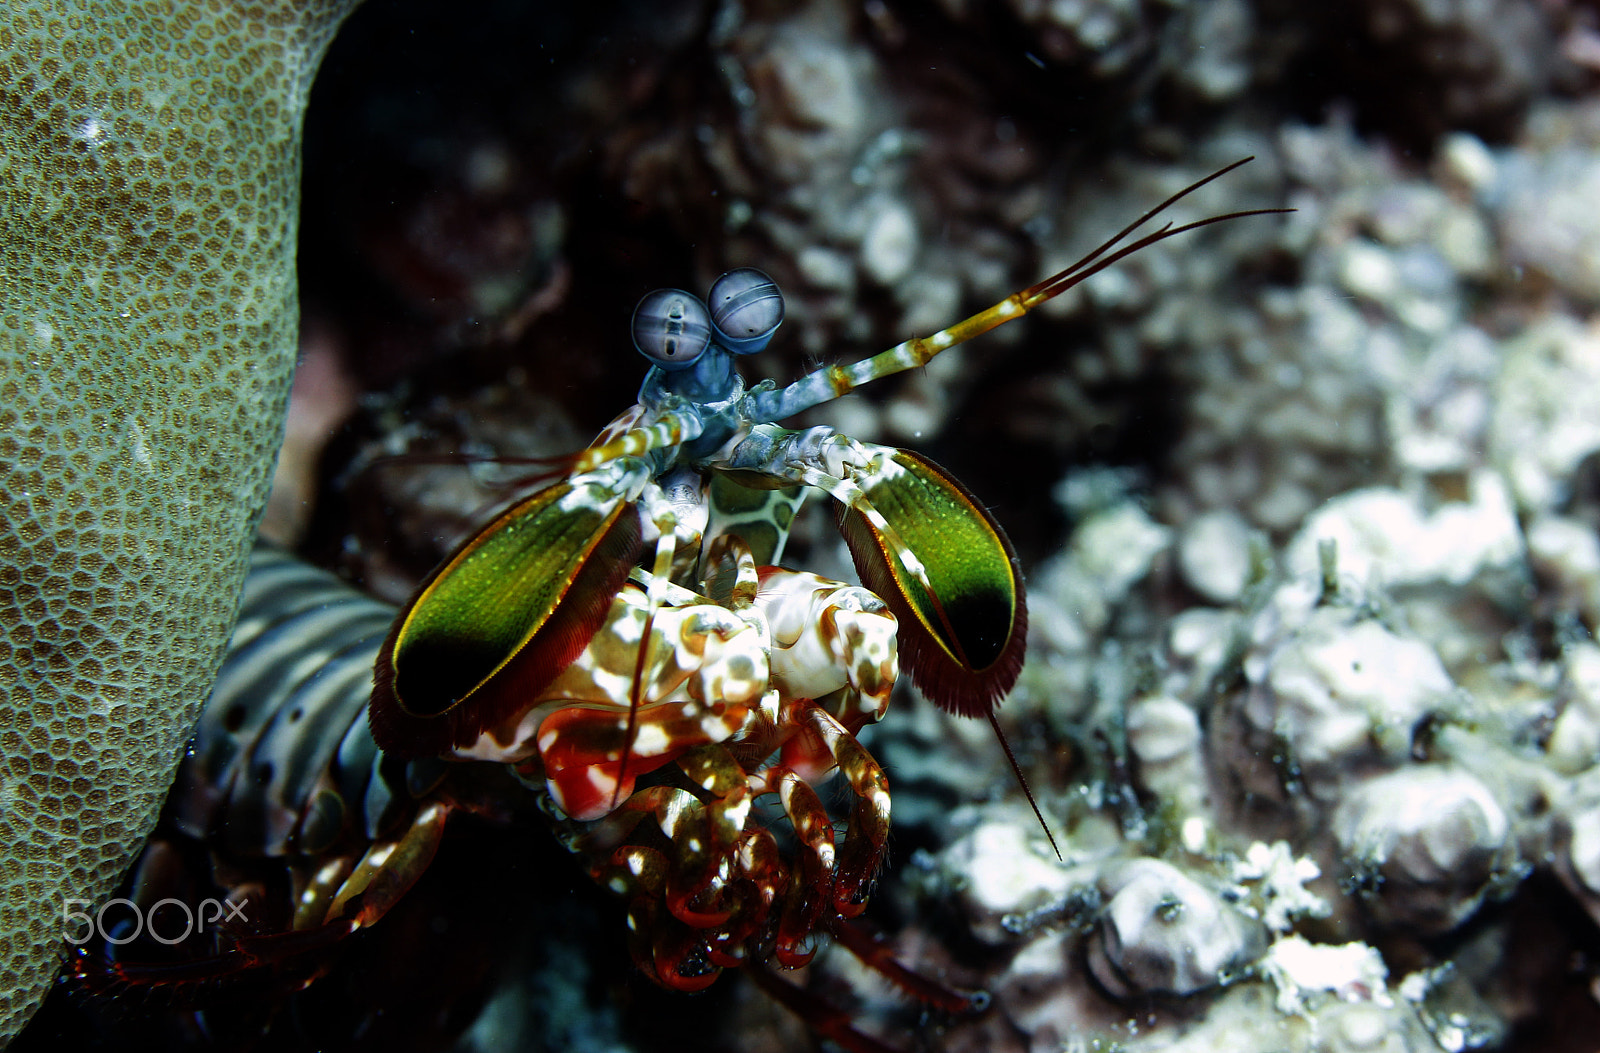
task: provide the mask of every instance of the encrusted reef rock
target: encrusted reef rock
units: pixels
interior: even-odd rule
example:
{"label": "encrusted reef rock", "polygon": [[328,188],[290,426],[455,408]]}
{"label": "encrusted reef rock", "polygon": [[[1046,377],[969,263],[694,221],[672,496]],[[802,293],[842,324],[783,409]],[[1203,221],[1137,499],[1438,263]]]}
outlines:
{"label": "encrusted reef rock", "polygon": [[[950,1049],[1006,1042],[1039,1050],[1078,1040],[1115,1040],[1127,1048],[1203,1048],[1226,1032],[1233,1048],[1433,1050],[1499,1047],[1522,1010],[1520,990],[1504,981],[1515,960],[1515,927],[1483,909],[1512,899],[1529,876],[1545,868],[1600,920],[1600,727],[1594,699],[1600,659],[1588,635],[1571,628],[1562,647],[1538,659],[1516,647],[1517,626],[1532,617],[1531,552],[1500,474],[1486,469],[1427,507],[1398,490],[1363,489],[1329,500],[1274,557],[1243,558],[1246,581],[1229,607],[1194,606],[1163,622],[1155,652],[1130,656],[1149,605],[1170,599],[1170,570],[1189,574],[1182,535],[1161,535],[1130,500],[1088,516],[1056,562],[1033,577],[1042,594],[1024,697],[1044,698],[1050,682],[1079,684],[1079,696],[1052,700],[1057,731],[1090,757],[1067,788],[1042,795],[1066,856],[1059,864],[1039,849],[1037,827],[1010,806],[969,806],[950,817],[959,837],[928,865],[920,890],[949,893],[973,940],[994,953],[988,983],[1012,1035],[990,1022],[954,1030]],[[1098,604],[1084,601],[1096,530],[1120,522],[1125,567],[1105,577]],[[1206,543],[1250,549],[1247,533],[1232,527]]]}
{"label": "encrusted reef rock", "polygon": [[1170,864],[1152,859],[1136,859],[1114,866],[1102,876],[1099,892],[1106,903],[1088,948],[1089,970],[1109,994],[1125,999],[1140,994],[1192,995],[1226,982],[1261,956],[1266,944],[1264,926],[1227,904],[1214,892]]}
{"label": "encrusted reef rock", "polygon": [[1470,773],[1452,765],[1419,765],[1368,780],[1341,803],[1334,816],[1334,834],[1343,860],[1373,887],[1367,899],[1382,921],[1424,933],[1454,929],[1478,908],[1510,845],[1510,818],[1488,787]]}
{"label": "encrusted reef rock", "polygon": [[[1056,863],[1031,817],[1008,802],[969,805],[943,815],[947,846],[926,856],[911,889],[962,927],[969,982],[994,992],[995,1018],[952,1026],[942,1048],[1042,1050],[1101,1042],[1127,1049],[1443,1050],[1541,1048],[1555,1011],[1594,1021],[1592,953],[1600,920],[1600,566],[1592,267],[1596,256],[1586,228],[1544,222],[1529,201],[1581,199],[1600,147],[1592,105],[1540,111],[1520,149],[1492,147],[1464,132],[1443,136],[1428,171],[1406,171],[1338,126],[1284,129],[1276,141],[1283,173],[1300,189],[1279,246],[1296,260],[1297,286],[1263,290],[1258,311],[1196,308],[1188,328],[1218,337],[1173,367],[1191,377],[1190,424],[1145,488],[1136,472],[1085,467],[1054,487],[1073,532],[1030,576],[1031,654],[1004,716],[1026,731],[1029,776],[1066,857]],[[898,730],[887,722],[874,750],[892,759]]]}
{"label": "encrusted reef rock", "polygon": [[321,53],[354,0],[238,5],[217,0],[134,6],[44,0],[7,5],[0,36],[0,464],[0,756],[0,1044],[21,1028],[60,963],[65,900],[102,901],[153,823],[231,627],[245,564],[281,434],[298,324],[295,272],[300,120]]}

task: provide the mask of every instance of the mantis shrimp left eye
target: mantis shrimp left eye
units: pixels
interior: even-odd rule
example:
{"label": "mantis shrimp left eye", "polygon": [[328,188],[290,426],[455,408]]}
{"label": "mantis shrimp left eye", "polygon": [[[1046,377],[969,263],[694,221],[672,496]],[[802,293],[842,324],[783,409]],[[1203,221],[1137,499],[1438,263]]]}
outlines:
{"label": "mantis shrimp left eye", "polygon": [[647,294],[636,307],[632,321],[632,334],[636,348],[656,365],[670,372],[686,369],[693,365],[711,343],[711,323],[706,307],[696,296],[678,289],[660,289]]}
{"label": "mantis shrimp left eye", "polygon": [[762,271],[752,268],[740,268],[724,274],[712,285],[708,298],[712,325],[719,345],[733,353],[741,355],[759,352],[766,347],[784,318],[784,301],[781,293],[771,278]]}

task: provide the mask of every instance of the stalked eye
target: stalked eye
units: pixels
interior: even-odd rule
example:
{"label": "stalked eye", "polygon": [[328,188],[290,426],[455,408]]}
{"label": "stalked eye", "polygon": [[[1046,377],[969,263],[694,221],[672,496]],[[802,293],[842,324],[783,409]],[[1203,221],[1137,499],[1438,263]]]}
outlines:
{"label": "stalked eye", "polygon": [[711,330],[706,307],[692,294],[676,289],[660,289],[647,294],[637,306],[632,319],[632,334],[636,348],[655,364],[669,372],[689,368],[709,346]]}
{"label": "stalked eye", "polygon": [[740,268],[724,274],[713,284],[709,296],[710,319],[719,344],[734,354],[750,354],[764,349],[783,320],[784,306],[782,294],[769,276],[754,268]]}

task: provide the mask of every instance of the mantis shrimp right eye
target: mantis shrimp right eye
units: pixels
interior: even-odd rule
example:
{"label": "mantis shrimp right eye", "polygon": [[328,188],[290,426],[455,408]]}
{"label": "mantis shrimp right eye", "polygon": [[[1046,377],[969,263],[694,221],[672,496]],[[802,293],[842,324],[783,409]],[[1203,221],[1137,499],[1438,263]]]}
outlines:
{"label": "mantis shrimp right eye", "polygon": [[647,294],[638,305],[632,318],[632,335],[636,348],[653,363],[670,372],[685,369],[694,364],[710,344],[711,336],[710,318],[704,304],[692,294],[676,289],[660,289]]}
{"label": "mantis shrimp right eye", "polygon": [[708,297],[712,324],[719,344],[734,354],[751,354],[764,349],[783,320],[784,304],[781,292],[768,274],[753,268],[740,268],[724,274],[713,284]]}

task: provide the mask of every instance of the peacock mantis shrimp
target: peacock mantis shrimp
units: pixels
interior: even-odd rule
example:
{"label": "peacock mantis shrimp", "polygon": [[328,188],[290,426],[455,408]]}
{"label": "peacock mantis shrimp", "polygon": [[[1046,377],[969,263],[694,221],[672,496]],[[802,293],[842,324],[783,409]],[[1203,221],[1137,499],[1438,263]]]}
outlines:
{"label": "peacock mantis shrimp", "polygon": [[[280,899],[251,932],[223,931],[212,955],[173,971],[103,947],[81,950],[73,967],[90,985],[202,987],[254,969],[306,962],[353,931],[376,923],[430,865],[452,811],[494,811],[453,773],[486,764],[511,772],[598,883],[626,901],[630,949],[639,969],[665,988],[702,990],[725,968],[741,967],[826,1036],[857,1052],[885,1048],[772,971],[805,964],[827,934],[916,997],[953,1012],[982,1002],[915,974],[853,928],[882,863],[890,816],[888,779],[855,735],[884,714],[903,658],[913,683],[947,712],[988,719],[1021,780],[994,713],[1023,665],[1028,617],[1021,569],[1009,540],[985,507],[944,469],[914,452],[861,442],[826,427],[787,431],[778,422],[908,368],[1027,312],[1144,247],[1205,225],[1284,209],[1243,210],[1126,238],[1173,203],[1246,162],[1238,161],[1180,191],[1072,266],[932,336],[912,339],[853,365],[824,367],[781,389],[770,381],[745,389],[736,360],[765,348],[783,320],[783,298],[767,275],[746,267],[718,278],[706,302],[672,288],[646,295],[633,316],[634,343],[651,364],[636,402],[583,451],[545,463],[534,490],[494,517],[430,575],[395,618],[370,600],[328,600],[280,555],[259,554],[239,632],[168,807],[163,836],[206,848],[214,887],[230,897],[270,887]],[[791,523],[808,488],[829,494],[862,586],[778,567]],[[158,837],[135,872],[133,902],[154,903],[168,891],[152,855],[164,850]],[[838,771],[850,793],[831,811],[814,787]],[[327,661],[308,664],[301,653],[314,641]],[[310,982],[319,968],[300,964],[296,982]]]}

